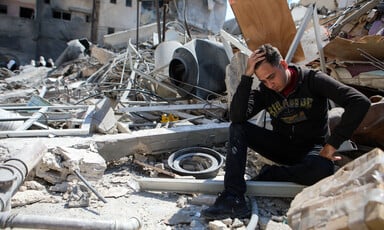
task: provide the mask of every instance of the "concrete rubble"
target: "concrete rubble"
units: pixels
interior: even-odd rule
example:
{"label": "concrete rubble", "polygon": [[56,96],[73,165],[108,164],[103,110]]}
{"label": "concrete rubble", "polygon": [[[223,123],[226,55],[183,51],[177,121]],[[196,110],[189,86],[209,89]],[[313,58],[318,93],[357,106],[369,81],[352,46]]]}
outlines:
{"label": "concrete rubble", "polygon": [[[200,210],[214,202],[214,194],[221,189],[224,167],[216,168],[216,178],[206,183],[191,176],[180,175],[169,167],[167,160],[171,153],[184,148],[197,146],[211,148],[225,156],[225,145],[228,135],[228,106],[245,65],[247,53],[259,44],[270,41],[285,43],[284,54],[289,54],[289,47],[278,35],[257,40],[253,37],[261,38],[256,32],[263,33],[247,26],[246,6],[231,2],[243,36],[215,28],[221,23],[204,24],[201,17],[193,21],[192,36],[169,27],[167,31],[177,35],[175,40],[158,43],[150,39],[135,46],[129,38],[132,31],[107,35],[105,40],[108,47],[100,47],[83,39],[72,40],[52,67],[23,65],[17,70],[0,68],[0,163],[41,139],[47,148],[37,166],[28,172],[28,176],[10,201],[13,210],[17,210],[32,204],[64,202],[66,208],[100,208],[102,201],[112,203],[121,197],[132,199],[136,196],[148,196],[149,191],[162,191],[153,196],[176,200],[178,210],[173,216],[161,220],[162,225],[153,226],[145,223],[149,217],[144,215],[142,229],[246,229],[252,219],[216,220],[208,223],[199,216]],[[382,156],[384,124],[384,41],[383,37],[384,1],[318,1],[316,10],[321,31],[320,35],[314,35],[314,25],[308,26],[302,37],[288,36],[292,43],[300,43],[292,59],[318,69],[325,67],[331,76],[340,81],[353,86],[371,98],[372,105],[369,113],[352,138],[355,148],[340,149],[339,153],[349,161],[340,163],[339,170],[333,175],[308,188],[292,184],[250,184],[250,191],[257,196],[258,216],[257,229],[357,229],[355,224],[364,229],[380,229],[384,224],[382,216]],[[299,12],[286,22],[293,33],[303,23],[304,15],[315,1],[302,1],[286,8],[284,13]],[[250,150],[245,177],[252,178],[267,160]],[[222,11],[224,1],[208,1],[209,18]],[[332,128],[344,111],[336,108],[330,114]],[[198,26],[207,27],[218,34],[202,34]],[[272,6],[269,1],[263,1],[266,7],[251,9],[262,11]],[[224,72],[217,78],[212,78],[220,68]],[[227,58],[219,60],[216,56],[219,52]],[[215,52],[203,52],[209,45]],[[223,84],[225,89],[217,88],[211,85]],[[136,219],[129,223],[137,227]],[[259,123],[258,116],[252,122]],[[201,69],[206,64],[210,69]],[[238,78],[228,78],[233,74]],[[319,50],[319,42],[323,49]]]}
{"label": "concrete rubble", "polygon": [[315,228],[322,229],[380,229],[384,225],[383,212],[383,191],[383,151],[377,148],[349,163],[344,166],[333,175],[320,181],[314,185],[305,189],[295,197],[287,214],[290,225],[293,229],[311,229]]}

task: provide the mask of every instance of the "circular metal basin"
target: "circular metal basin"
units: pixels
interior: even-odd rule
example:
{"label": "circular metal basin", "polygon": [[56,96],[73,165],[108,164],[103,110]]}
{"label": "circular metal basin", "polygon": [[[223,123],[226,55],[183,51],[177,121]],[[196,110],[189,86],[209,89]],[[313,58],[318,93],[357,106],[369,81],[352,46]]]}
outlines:
{"label": "circular metal basin", "polygon": [[168,159],[168,164],[173,171],[177,174],[186,176],[187,175],[193,176],[198,179],[202,179],[211,178],[215,177],[220,169],[224,162],[224,157],[218,152],[212,149],[204,147],[188,147],[190,148],[185,148],[172,153]]}

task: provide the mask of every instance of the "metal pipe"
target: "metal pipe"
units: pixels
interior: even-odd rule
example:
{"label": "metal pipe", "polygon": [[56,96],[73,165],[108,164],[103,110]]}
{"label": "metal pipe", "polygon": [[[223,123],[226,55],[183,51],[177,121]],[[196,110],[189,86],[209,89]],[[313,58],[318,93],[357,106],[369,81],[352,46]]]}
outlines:
{"label": "metal pipe", "polygon": [[158,37],[158,43],[161,43],[162,39],[161,41],[161,32],[160,17],[159,1],[160,0],[155,0],[156,16],[157,23]]}
{"label": "metal pipe", "polygon": [[48,229],[89,229],[96,230],[101,229],[126,230],[141,229],[141,223],[139,219],[135,217],[133,217],[123,223],[120,223],[116,221],[98,220],[86,220],[80,219],[60,218],[49,216],[39,216],[27,215],[13,214],[9,212],[11,206],[10,203],[11,197],[17,192],[20,185],[21,185],[28,174],[37,164],[41,159],[47,147],[39,139],[30,147],[26,148],[26,150],[17,154],[0,165],[0,228],[4,229],[7,227],[15,228]]}
{"label": "metal pipe", "polygon": [[364,50],[359,48],[356,49],[361,52],[361,55],[371,62],[372,65],[382,70],[384,70],[384,62],[383,62]]}
{"label": "metal pipe", "polygon": [[38,141],[34,142],[32,146],[27,148],[23,151],[17,154],[11,158],[4,161],[4,163],[0,165],[0,211],[10,210],[11,206],[10,201],[13,195],[17,192],[19,187],[24,181],[29,172],[34,168],[41,159],[47,147],[39,140]]}
{"label": "metal pipe", "polygon": [[251,202],[252,210],[252,214],[249,222],[246,229],[249,230],[253,230],[257,228],[259,218],[258,215],[259,215],[258,210],[257,202],[254,196],[250,198]]}
{"label": "metal pipe", "polygon": [[43,116],[48,111],[48,107],[43,107],[38,110],[40,111],[35,112],[28,120],[24,122],[24,124],[16,129],[16,131],[20,131],[27,130],[29,128]]}
{"label": "metal pipe", "polygon": [[314,9],[314,3],[307,8],[304,18],[303,18],[300,26],[292,42],[286,55],[285,59],[288,64],[290,64],[292,59],[293,59],[294,53],[295,53],[304,32],[307,27],[308,23],[312,16]]}
{"label": "metal pipe", "polygon": [[99,199],[105,203],[107,203],[107,201],[102,195],[98,193],[94,187],[89,183],[88,182],[80,173],[79,170],[74,170],[74,172],[85,185],[96,195]]}
{"label": "metal pipe", "polygon": [[[222,180],[202,179],[176,179],[154,178],[142,178],[138,180],[141,190],[154,191],[166,191],[170,192],[193,193],[197,193],[216,194],[224,190],[224,184]],[[306,187],[306,186],[290,182],[246,181],[247,187],[247,195],[255,196],[278,197],[294,197]]]}
{"label": "metal pipe", "polygon": [[139,35],[140,19],[140,0],[137,0],[136,16],[136,48],[138,51],[139,47]]}
{"label": "metal pipe", "polygon": [[89,220],[69,218],[61,218],[49,216],[24,215],[18,214],[13,214],[9,212],[0,212],[0,228],[5,229],[6,227],[15,228],[47,229],[62,230],[72,229],[93,230],[105,230],[109,229],[114,230],[133,230],[141,228],[141,223],[139,219],[135,217],[131,217],[128,221],[120,222],[115,221],[117,220],[99,220],[91,219]]}
{"label": "metal pipe", "polygon": [[320,61],[321,71],[325,73],[326,73],[326,66],[324,52],[323,47],[321,43],[320,27],[319,20],[318,16],[317,11],[316,3],[315,3],[312,18],[313,16],[313,26],[315,34],[317,48],[318,48],[319,55]]}
{"label": "metal pipe", "polygon": [[168,6],[168,2],[166,1],[164,1],[163,6],[163,19],[162,34],[162,38],[161,42],[164,42],[165,41],[165,37],[166,23],[166,10]]}

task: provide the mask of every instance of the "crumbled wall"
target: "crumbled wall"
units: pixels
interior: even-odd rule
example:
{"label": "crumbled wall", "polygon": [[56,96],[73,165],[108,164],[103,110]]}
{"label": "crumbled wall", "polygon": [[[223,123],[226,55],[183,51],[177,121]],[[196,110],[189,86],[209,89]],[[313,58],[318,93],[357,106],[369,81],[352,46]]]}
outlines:
{"label": "crumbled wall", "polygon": [[224,23],[226,14],[227,4],[226,0],[215,0],[199,1],[195,1],[179,0],[177,3],[178,11],[177,9],[178,15],[178,19],[183,22],[185,17],[188,24],[196,27],[200,29],[208,31],[214,34],[219,33]]}

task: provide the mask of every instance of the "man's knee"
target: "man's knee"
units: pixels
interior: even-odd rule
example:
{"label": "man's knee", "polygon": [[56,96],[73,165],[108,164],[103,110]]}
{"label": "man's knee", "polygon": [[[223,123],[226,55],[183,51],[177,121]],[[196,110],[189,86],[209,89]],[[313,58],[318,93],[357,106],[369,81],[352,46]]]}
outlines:
{"label": "man's knee", "polygon": [[316,155],[318,156],[312,156],[305,161],[307,165],[308,169],[308,176],[310,176],[307,181],[307,184],[313,184],[324,178],[329,176],[333,174],[334,172],[334,165],[332,161],[323,157]]}
{"label": "man's knee", "polygon": [[233,122],[231,123],[229,128],[230,134],[242,135],[246,135],[246,137],[249,133],[257,135],[261,135],[267,132],[271,132],[270,131],[255,125],[247,121],[245,122],[241,122],[235,123]]}
{"label": "man's knee", "polygon": [[230,139],[231,137],[232,141],[234,140],[245,140],[246,134],[245,122],[243,123],[231,123],[229,129]]}

